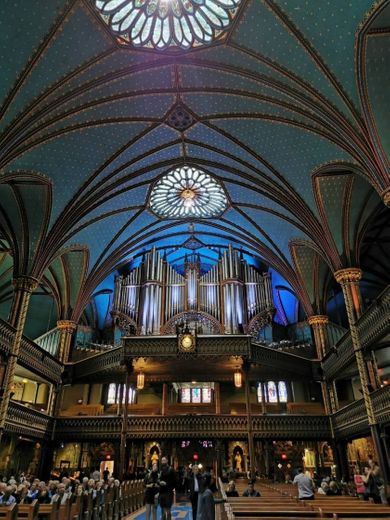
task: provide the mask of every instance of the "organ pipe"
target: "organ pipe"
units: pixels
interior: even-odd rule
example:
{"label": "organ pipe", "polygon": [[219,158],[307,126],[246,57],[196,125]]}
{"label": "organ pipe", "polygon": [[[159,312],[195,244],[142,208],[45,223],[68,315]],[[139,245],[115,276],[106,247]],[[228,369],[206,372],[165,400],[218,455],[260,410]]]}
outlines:
{"label": "organ pipe", "polygon": [[199,255],[186,256],[185,275],[180,274],[175,267],[164,260],[155,248],[146,253],[140,265],[132,270],[125,276],[118,276],[115,281],[113,311],[126,315],[134,321],[141,334],[160,334],[162,326],[176,315],[186,311],[197,312],[201,311],[223,323],[226,334],[242,333],[242,329],[256,315],[273,307],[271,278],[270,273],[261,273],[240,257],[240,253],[229,245],[216,264],[205,273],[201,273]]}

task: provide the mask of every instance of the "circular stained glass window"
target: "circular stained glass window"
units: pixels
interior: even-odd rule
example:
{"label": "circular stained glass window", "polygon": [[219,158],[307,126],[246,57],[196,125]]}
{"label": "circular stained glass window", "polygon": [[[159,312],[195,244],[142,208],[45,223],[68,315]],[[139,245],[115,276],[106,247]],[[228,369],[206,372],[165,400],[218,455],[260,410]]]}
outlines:
{"label": "circular stained glass window", "polygon": [[196,168],[186,166],[178,168],[163,176],[154,186],[150,198],[150,207],[155,214],[161,217],[173,219],[188,218],[206,218],[215,217],[221,215],[228,205],[228,201],[224,190],[217,180],[212,177],[208,174]]}
{"label": "circular stained glass window", "polygon": [[229,28],[242,0],[94,0],[96,7],[106,23],[117,36],[135,46],[162,49],[170,47],[178,47],[184,49],[206,45],[212,42]]}

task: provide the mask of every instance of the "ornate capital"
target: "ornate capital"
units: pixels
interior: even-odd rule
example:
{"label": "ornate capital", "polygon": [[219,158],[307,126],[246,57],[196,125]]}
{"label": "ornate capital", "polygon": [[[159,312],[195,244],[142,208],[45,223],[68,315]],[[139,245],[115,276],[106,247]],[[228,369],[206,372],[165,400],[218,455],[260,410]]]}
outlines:
{"label": "ornate capital", "polygon": [[308,324],[313,327],[320,326],[324,326],[329,323],[329,319],[327,315],[312,315],[311,317],[310,315],[307,319]]}
{"label": "ornate capital", "polygon": [[341,269],[335,272],[334,276],[336,280],[339,284],[359,282],[361,279],[363,274],[361,269],[360,268],[356,268],[350,267],[352,268],[347,268]]}
{"label": "ornate capital", "polygon": [[383,191],[381,195],[382,199],[384,203],[387,207],[390,207],[390,187],[389,187]]}
{"label": "ornate capital", "polygon": [[39,283],[39,281],[35,278],[28,276],[20,276],[14,279],[13,280],[13,284],[16,292],[17,291],[22,291],[31,293],[38,287]]}
{"label": "ornate capital", "polygon": [[72,334],[77,327],[77,323],[71,320],[58,320],[56,326],[57,324],[57,328],[61,331],[64,331]]}

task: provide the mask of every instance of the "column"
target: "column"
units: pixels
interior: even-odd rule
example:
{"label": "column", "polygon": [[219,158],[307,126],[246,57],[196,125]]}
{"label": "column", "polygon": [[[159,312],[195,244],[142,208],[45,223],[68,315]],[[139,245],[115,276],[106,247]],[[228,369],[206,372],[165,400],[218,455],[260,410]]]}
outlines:
{"label": "column", "polygon": [[214,391],[215,407],[215,411],[216,415],[220,415],[221,413],[221,399],[220,388],[220,384],[219,382],[215,382],[214,385]]}
{"label": "column", "polygon": [[163,383],[162,396],[162,400],[161,415],[164,416],[165,416],[167,412],[168,396],[168,387],[167,383]]}
{"label": "column", "polygon": [[20,349],[21,342],[28,308],[31,295],[38,285],[38,281],[34,278],[26,276],[22,276],[14,280],[14,293],[9,322],[14,327],[15,331],[11,346],[10,352],[3,380],[0,396],[0,442],[4,429],[7,411],[10,398],[13,388],[15,371]]}
{"label": "column", "polygon": [[327,347],[327,333],[326,329],[329,320],[327,315],[313,315],[307,318],[308,323],[312,328],[316,347],[317,351],[317,357],[321,360],[325,356]]}
{"label": "column", "polygon": [[357,268],[346,268],[335,272],[334,276],[336,280],[341,286],[343,293],[349,325],[351,337],[353,347],[360,380],[362,387],[362,392],[368,420],[380,467],[385,483],[385,489],[388,481],[388,466],[386,462],[386,458],[380,437],[378,425],[375,416],[369,388],[369,380],[367,366],[364,359],[358,331],[356,323],[362,313],[361,294],[360,296],[359,282],[362,276],[362,271]]}
{"label": "column", "polygon": [[245,396],[246,402],[247,420],[248,442],[249,456],[250,470],[250,478],[254,478],[256,469],[255,466],[255,459],[254,446],[252,424],[251,408],[250,397],[250,385],[249,378],[250,364],[246,361],[243,366],[245,377]]}
{"label": "column", "polygon": [[57,323],[57,327],[60,332],[58,354],[58,359],[64,363],[68,361],[72,336],[78,325],[74,321],[68,320],[58,320]]}
{"label": "column", "polygon": [[337,478],[339,479],[343,478],[349,480],[349,466],[347,454],[347,442],[340,440],[336,442],[336,451],[334,454],[337,462],[336,467]]}
{"label": "column", "polygon": [[122,426],[121,430],[120,445],[119,470],[118,474],[121,479],[125,473],[126,467],[126,440],[128,428],[128,407],[129,385],[129,377],[133,369],[132,362],[128,360],[125,363],[125,380],[124,387],[125,395],[123,407]]}

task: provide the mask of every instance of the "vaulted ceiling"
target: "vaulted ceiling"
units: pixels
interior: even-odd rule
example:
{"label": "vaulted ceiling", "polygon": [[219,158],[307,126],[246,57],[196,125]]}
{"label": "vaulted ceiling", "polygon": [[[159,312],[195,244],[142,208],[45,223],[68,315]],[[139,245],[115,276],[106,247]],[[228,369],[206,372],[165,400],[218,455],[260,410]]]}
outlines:
{"label": "vaulted ceiling", "polygon": [[[0,223],[3,239],[0,260],[0,294],[5,307],[11,295],[9,278],[25,274],[41,279],[41,291],[55,295],[57,317],[79,318],[94,291],[105,290],[105,281],[113,272],[153,245],[180,259],[189,250],[184,243],[194,235],[201,243],[205,262],[216,257],[218,250],[230,243],[269,266],[299,298],[307,314],[325,311],[332,270],[361,264],[362,243],[367,250],[366,232],[384,206],[382,199],[389,200],[390,104],[390,1],[354,0],[243,0],[230,29],[208,46],[184,50],[169,48],[161,50],[134,48],[117,39],[102,20],[92,0],[54,0],[32,4],[27,0],[15,0],[2,5],[0,20],[0,132]],[[185,221],[160,219],[147,208],[152,184],[171,169],[184,164],[197,166],[216,178],[227,191],[229,209],[219,218],[193,220],[194,229]]]}

